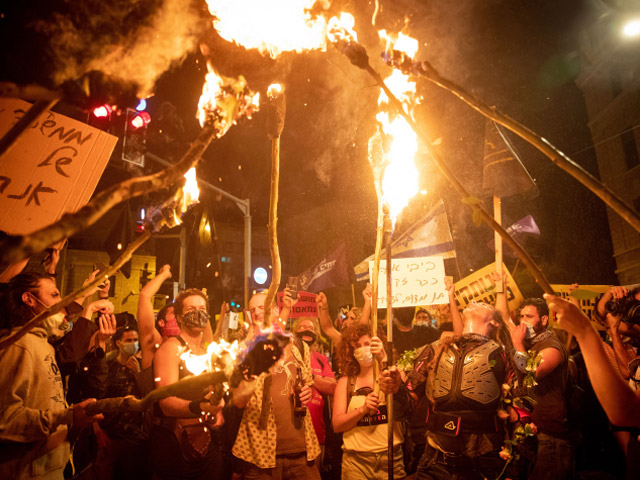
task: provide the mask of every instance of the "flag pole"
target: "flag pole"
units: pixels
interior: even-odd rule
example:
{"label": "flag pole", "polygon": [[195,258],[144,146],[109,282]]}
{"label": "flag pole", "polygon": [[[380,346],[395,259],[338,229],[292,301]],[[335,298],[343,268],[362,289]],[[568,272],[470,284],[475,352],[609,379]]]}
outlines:
{"label": "flag pole", "polygon": [[352,284],[351,282],[352,303],[353,307],[357,306],[356,305],[355,292],[355,287],[353,283]]}
{"label": "flag pole", "polygon": [[[498,273],[498,279],[495,284],[495,293],[504,293],[504,285],[502,280],[503,276],[503,245],[502,238],[498,232],[494,230],[495,250],[495,257],[496,269]],[[498,225],[502,226],[501,198],[493,194],[493,200],[494,220]]]}

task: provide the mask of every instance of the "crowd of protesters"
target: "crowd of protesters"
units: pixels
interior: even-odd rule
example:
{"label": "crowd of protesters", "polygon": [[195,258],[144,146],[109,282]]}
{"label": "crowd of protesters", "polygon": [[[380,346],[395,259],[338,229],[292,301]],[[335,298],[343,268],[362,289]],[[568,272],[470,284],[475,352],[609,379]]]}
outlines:
{"label": "crowd of protesters", "polygon": [[[223,302],[216,322],[206,292],[187,288],[156,314],[152,298],[171,276],[170,266],[164,266],[140,291],[137,315],[119,324],[108,296],[108,280],[85,298],[79,298],[0,350],[0,478],[83,479],[387,479],[390,460],[394,478],[441,479],[515,478],[519,479],[638,478],[640,411],[637,341],[640,337],[640,289],[613,287],[600,297],[592,319],[581,311],[577,302],[550,295],[525,300],[516,311],[510,311],[505,293],[496,292],[494,304],[472,302],[459,311],[452,283],[448,281],[449,307],[397,308],[389,319],[384,311],[372,312],[372,290],[369,284],[362,292],[363,307],[344,308],[333,320],[326,294],[317,294],[317,317],[288,318],[297,300],[293,289],[285,288],[282,307],[265,305],[267,292],[255,292],[246,308],[245,324],[229,332],[229,305]],[[124,409],[99,413],[91,406],[97,399],[133,396],[138,399],[191,375],[183,354],[203,355],[210,343],[237,337],[247,349],[268,326],[288,337],[282,354],[268,372],[245,378],[232,388],[210,388],[197,400],[168,396],[141,411]],[[2,275],[1,341],[62,299],[56,281],[57,251],[53,250],[44,264],[44,272],[9,270]],[[393,352],[386,349],[386,322],[392,322]],[[393,411],[392,450],[388,450],[390,407]],[[378,318],[378,331],[372,331],[372,315]],[[439,310],[437,322],[430,308]]]}

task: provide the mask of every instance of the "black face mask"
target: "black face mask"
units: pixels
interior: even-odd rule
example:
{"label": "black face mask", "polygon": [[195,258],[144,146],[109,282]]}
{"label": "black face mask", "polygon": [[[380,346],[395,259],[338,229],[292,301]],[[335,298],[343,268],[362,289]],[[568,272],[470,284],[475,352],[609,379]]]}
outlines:
{"label": "black face mask", "polygon": [[181,322],[184,326],[192,328],[205,328],[209,321],[209,317],[208,313],[204,310],[193,310],[186,313],[182,316]]}
{"label": "black face mask", "polygon": [[[315,333],[311,331],[301,331],[296,333],[297,338],[306,343],[310,346],[316,341],[317,337]],[[302,337],[307,337],[312,339],[310,340],[309,340]]]}

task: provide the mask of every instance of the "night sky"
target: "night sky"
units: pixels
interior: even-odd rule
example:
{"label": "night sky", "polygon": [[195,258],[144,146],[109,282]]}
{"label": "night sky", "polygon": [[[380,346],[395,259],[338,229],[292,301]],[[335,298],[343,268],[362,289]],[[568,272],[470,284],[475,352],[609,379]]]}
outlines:
{"label": "night sky", "polygon": [[[187,143],[199,133],[194,113],[206,70],[206,60],[197,44],[206,44],[207,58],[223,75],[245,75],[252,89],[264,93],[269,83],[283,82],[287,97],[287,114],[282,138],[279,219],[279,235],[284,272],[297,275],[344,238],[350,243],[354,265],[373,252],[375,241],[376,199],[367,158],[367,141],[375,130],[378,90],[371,79],[330,46],[328,52],[286,53],[275,61],[222,40],[211,28],[205,6],[194,2],[194,41],[190,52],[158,79],[149,106],[152,117],[159,115],[161,103],[171,101],[186,128],[181,142]],[[498,0],[448,2],[396,0],[382,2],[377,27],[404,32],[420,40],[419,60],[428,60],[442,75],[542,135],[592,173],[598,174],[582,96],[574,82],[581,69],[576,34],[590,15],[585,0],[518,2]],[[511,136],[541,193],[534,201],[515,197],[503,200],[505,226],[531,213],[542,231],[541,237],[526,244],[551,283],[615,283],[612,251],[603,203],[535,149]],[[91,38],[86,48],[73,50],[89,57],[100,52],[96,43],[106,38],[113,42],[139,27],[118,10],[130,2],[89,2],[83,2],[82,12],[73,11],[75,2],[52,2],[44,13],[36,2],[8,7],[0,21],[3,50],[1,75],[7,80],[53,85],[60,66],[50,38],[59,38],[42,26],[52,19],[61,26],[60,18],[71,18],[76,24],[94,16],[94,9],[102,14],[100,22],[84,22],[77,30]],[[254,226],[267,226],[270,150],[263,111],[243,121],[208,149],[198,175],[240,198],[251,198]],[[470,191],[491,205],[489,198],[481,195],[484,119],[447,92],[420,79],[417,88],[423,99],[415,114],[421,128],[442,141],[435,147]],[[468,206],[464,206],[423,152],[416,157],[420,184],[429,194],[416,196],[399,220],[396,231],[400,233],[441,198],[445,201],[458,253],[458,265],[448,272],[458,278],[493,261],[487,244],[493,232],[473,224]],[[360,42],[366,47],[372,64],[384,77],[391,72],[378,57],[383,49],[371,24],[373,2],[333,2],[332,11],[346,10],[354,13]],[[242,224],[242,217],[234,206],[223,200],[213,206],[216,221]],[[531,276],[521,266],[515,278],[525,294],[540,294]],[[154,1],[135,2],[140,26],[154,10]],[[121,169],[109,167],[99,189],[126,176]],[[127,18],[109,31],[110,23]],[[514,260],[505,263],[513,270]]]}

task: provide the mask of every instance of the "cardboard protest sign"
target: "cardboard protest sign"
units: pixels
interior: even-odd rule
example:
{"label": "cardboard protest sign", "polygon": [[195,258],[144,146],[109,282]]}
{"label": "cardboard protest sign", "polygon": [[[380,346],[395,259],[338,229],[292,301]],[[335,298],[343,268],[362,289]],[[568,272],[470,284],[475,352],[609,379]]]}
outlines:
{"label": "cardboard protest sign", "polygon": [[[298,291],[298,301],[292,308],[288,318],[313,317],[318,317],[317,303],[316,302],[317,294],[303,291]],[[277,295],[278,309],[283,310],[283,300],[284,292],[279,292]]]}
{"label": "cardboard protest sign", "polygon": [[[495,284],[492,278],[492,272],[496,271],[495,262],[486,266],[461,280],[455,283],[455,295],[457,304],[461,310],[472,301],[483,302],[493,305],[496,297],[495,292]],[[507,299],[510,312],[516,310],[520,305],[524,299],[518,287],[508,269],[503,264],[503,268],[507,276]]]}
{"label": "cardboard protest sign", "polygon": [[[579,291],[585,293],[584,295],[577,295],[580,307],[585,314],[590,318],[596,306],[598,298],[611,287],[607,285],[579,285]],[[569,289],[570,285],[560,284],[551,284],[551,286],[557,296],[561,296],[562,298],[569,299]]]}
{"label": "cardboard protest sign", "polygon": [[[66,212],[74,212],[88,202],[102,174],[117,141],[117,137],[57,113],[48,111],[17,139],[16,143],[0,158],[0,229],[12,234],[27,234],[53,223]],[[21,118],[31,105],[21,100],[9,98],[0,98],[0,135],[4,135]]]}
{"label": "cardboard protest sign", "polygon": [[[400,259],[393,259],[391,263],[392,267],[392,291],[393,297],[391,303],[393,307],[405,307],[429,304],[442,304],[449,303],[444,281],[445,274],[443,257],[424,257]],[[386,261],[382,260],[380,264],[380,270],[378,280],[378,308],[386,308],[387,303],[386,270]],[[373,260],[369,264],[369,274],[372,279]]]}

